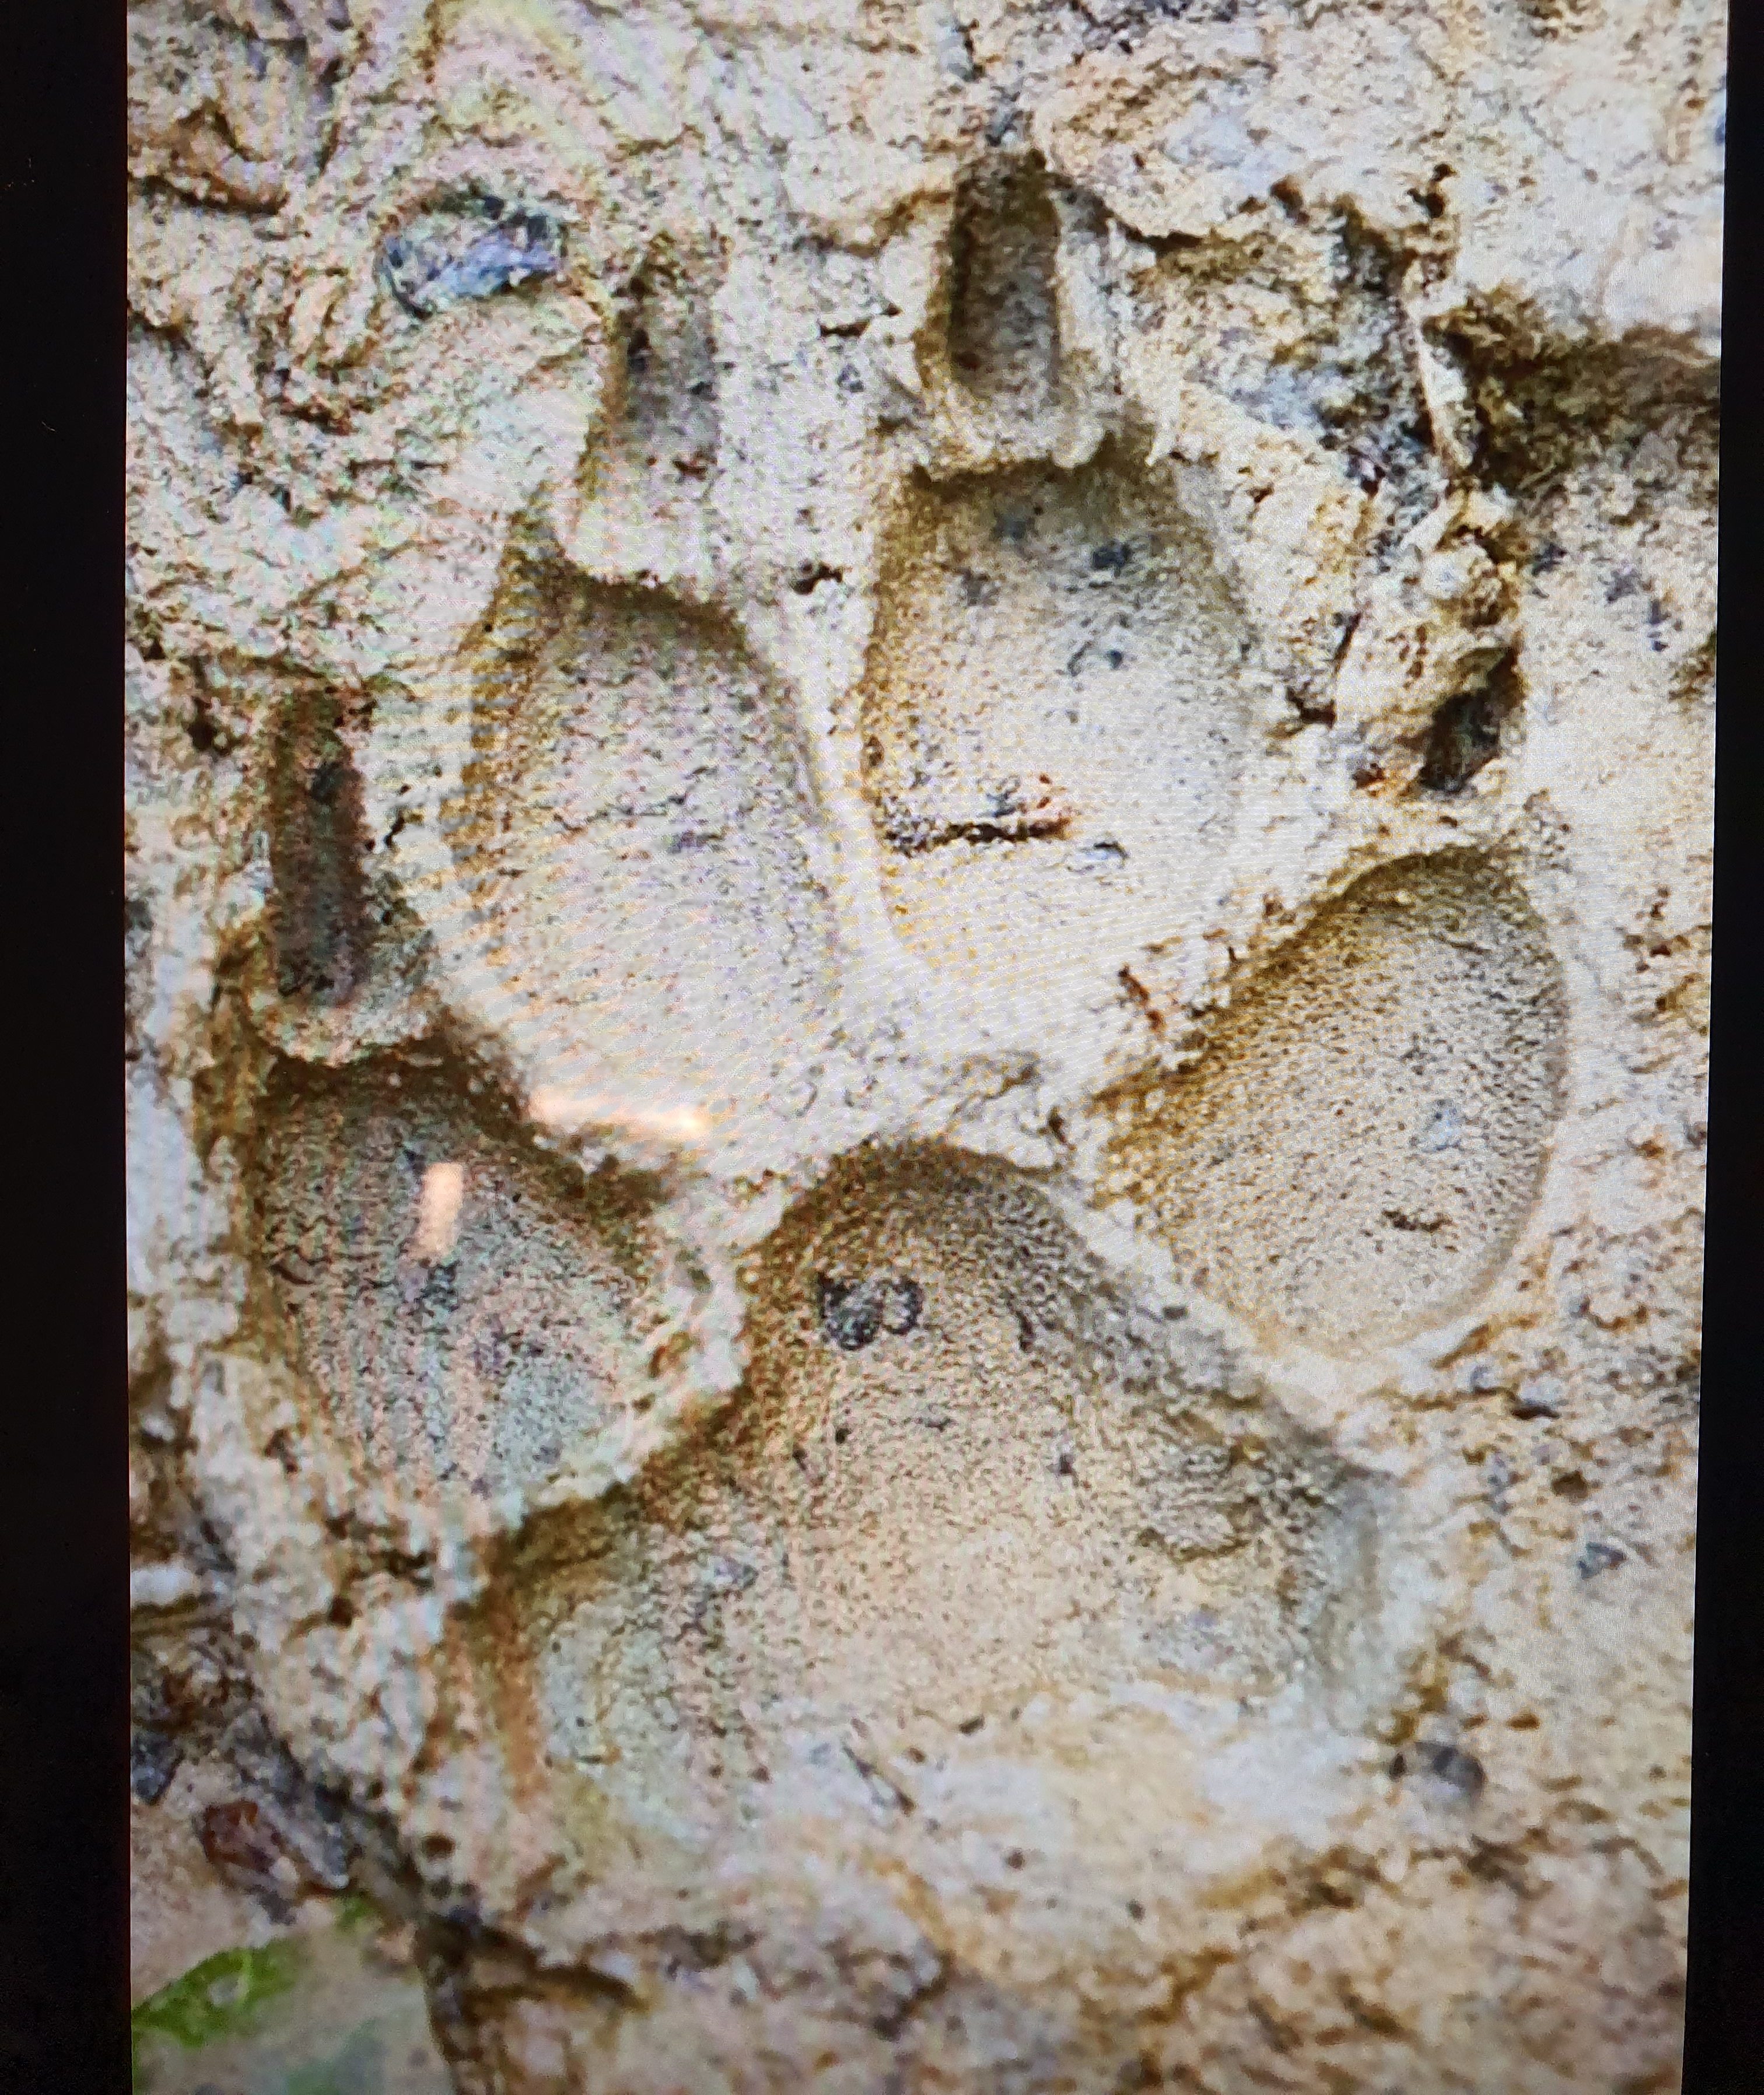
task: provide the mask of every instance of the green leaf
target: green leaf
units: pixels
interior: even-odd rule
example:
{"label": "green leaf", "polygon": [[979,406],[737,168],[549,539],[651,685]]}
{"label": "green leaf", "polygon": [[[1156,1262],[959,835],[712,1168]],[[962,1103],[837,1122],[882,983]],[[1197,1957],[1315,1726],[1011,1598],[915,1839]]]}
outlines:
{"label": "green leaf", "polygon": [[158,1992],[135,2009],[130,2022],[135,2043],[149,2033],[168,2036],[191,2050],[250,2027],[265,2002],[288,1991],[295,1983],[301,1960],[298,1946],[285,1940],[259,1948],[242,1948],[218,1953]]}

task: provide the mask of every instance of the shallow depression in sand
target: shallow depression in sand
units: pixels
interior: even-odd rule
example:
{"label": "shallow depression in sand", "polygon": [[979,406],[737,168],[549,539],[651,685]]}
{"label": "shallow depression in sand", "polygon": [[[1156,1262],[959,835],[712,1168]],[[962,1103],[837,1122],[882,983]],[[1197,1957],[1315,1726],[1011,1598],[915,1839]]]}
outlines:
{"label": "shallow depression in sand", "polygon": [[1359,882],[1271,965],[1225,1018],[1191,1074],[1126,1087],[1103,1103],[1114,1125],[1104,1196],[1133,1199],[1170,1245],[1186,1278],[1254,1319],[1325,1350],[1345,1352],[1410,1334],[1459,1309],[1488,1282],[1535,1199],[1561,1094],[1565,1008],[1560,973],[1542,926],[1521,891],[1498,870],[1466,854],[1445,854],[1384,867]]}
{"label": "shallow depression in sand", "polygon": [[636,1814],[698,1812],[782,1771],[804,1740],[838,1740],[852,1724],[940,1751],[987,1731],[988,1749],[1023,1705],[1144,1680],[1172,1692],[1237,1701],[1334,1662],[1339,1597],[1365,1579],[1365,1495],[1354,1473],[1264,1405],[1221,1406],[1212,1352],[1181,1334],[1135,1330],[1041,1195],[1009,1171],[931,1151],[853,1158],[786,1220],[751,1272],[753,1352],[748,1381],[710,1431],[646,1474],[603,1527],[587,1561],[531,1588],[532,1634],[557,1751]]}
{"label": "shallow depression in sand", "polygon": [[621,1418],[644,1379],[638,1344],[651,1248],[642,1206],[607,1178],[592,1183],[537,1150],[454,1072],[406,1057],[379,1059],[334,1078],[285,1065],[264,1101],[255,1204],[259,1255],[287,1349],[313,1396],[318,1428],[358,1473],[422,1500],[530,1485],[552,1474]]}
{"label": "shallow depression in sand", "polygon": [[804,842],[811,816],[804,772],[782,704],[730,625],[654,591],[588,586],[555,559],[515,557],[473,671],[471,758],[445,827],[470,921],[452,942],[481,973],[499,1025],[566,1121],[683,1115],[689,1123],[764,1118],[826,1025],[836,997],[821,892],[810,874]]}
{"label": "shallow depression in sand", "polygon": [[1042,466],[909,491],[890,544],[862,714],[864,783],[884,854],[888,896],[901,934],[926,960],[1001,991],[1021,991],[1078,969],[1113,970],[1145,937],[1165,934],[1204,897],[1229,844],[1247,718],[1237,679],[1244,632],[1197,530],[1159,481],[1108,457],[1070,474]]}

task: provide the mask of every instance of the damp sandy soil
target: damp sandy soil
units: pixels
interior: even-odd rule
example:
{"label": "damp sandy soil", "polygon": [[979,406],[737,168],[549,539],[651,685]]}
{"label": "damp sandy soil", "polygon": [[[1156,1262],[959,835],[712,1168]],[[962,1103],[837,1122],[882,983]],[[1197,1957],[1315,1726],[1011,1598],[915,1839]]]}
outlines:
{"label": "damp sandy soil", "polygon": [[127,970],[137,2026],[146,2084],[170,2091],[956,2090],[1649,2091],[1675,2087],[1683,1989],[1709,899],[1724,19],[1716,7],[1540,8],[1172,18],[1135,7],[769,11],[189,7],[132,8]]}

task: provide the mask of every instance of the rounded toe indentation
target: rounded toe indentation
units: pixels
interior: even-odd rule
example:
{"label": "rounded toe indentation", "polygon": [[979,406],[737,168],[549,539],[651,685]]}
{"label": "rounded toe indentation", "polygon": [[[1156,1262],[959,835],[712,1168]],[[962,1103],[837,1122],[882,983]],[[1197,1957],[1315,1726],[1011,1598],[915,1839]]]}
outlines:
{"label": "rounded toe indentation", "polygon": [[806,772],[782,702],[728,624],[656,591],[600,587],[543,560],[517,563],[474,673],[471,757],[445,820],[455,882],[467,906],[452,941],[504,1035],[564,1120],[706,1130],[762,1122],[824,1033],[837,990],[824,899],[809,870],[806,838],[812,816]]}
{"label": "rounded toe indentation", "polygon": [[1402,860],[1366,876],[1326,909],[1223,1018],[1200,1065],[1183,1075],[1126,1087],[1104,1102],[1114,1128],[1104,1190],[1141,1206],[1190,1282],[1260,1324],[1326,1352],[1344,1353],[1407,1336],[1450,1315],[1487,1284],[1535,1201],[1560,1103],[1566,1014],[1561,975],[1543,926],[1521,891],[1496,868],[1466,853]]}
{"label": "rounded toe indentation", "polygon": [[532,1148],[442,1069],[380,1058],[337,1077],[284,1068],[264,1106],[256,1200],[259,1255],[285,1341],[319,1410],[315,1425],[355,1472],[416,1500],[489,1496],[539,1484],[618,1422],[639,1380],[642,1287],[652,1257],[641,1206],[609,1183],[595,1187]]}
{"label": "rounded toe indentation", "polygon": [[1229,844],[1249,721],[1239,689],[1242,625],[1196,528],[1161,486],[1108,456],[1069,474],[1041,466],[909,491],[890,554],[862,710],[863,784],[882,846],[888,899],[899,933],[930,963],[995,992],[1017,992],[1122,960],[1201,903]]}

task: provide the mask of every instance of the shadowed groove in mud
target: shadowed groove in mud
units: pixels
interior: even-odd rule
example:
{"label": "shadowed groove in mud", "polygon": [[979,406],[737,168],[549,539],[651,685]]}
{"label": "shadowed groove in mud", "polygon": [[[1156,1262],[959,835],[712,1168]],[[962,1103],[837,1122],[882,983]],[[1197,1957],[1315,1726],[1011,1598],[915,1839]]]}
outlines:
{"label": "shadowed groove in mud", "polygon": [[974,405],[1004,425],[1027,425],[1052,403],[1058,382],[1060,346],[1055,261],[1059,240],[1059,223],[1039,164],[1005,163],[975,170],[961,186],[952,231],[948,260],[948,355],[956,381]]}
{"label": "shadowed groove in mud", "polygon": [[695,561],[703,494],[716,477],[721,436],[717,356],[709,290],[720,271],[720,258],[707,246],[682,246],[664,235],[655,241],[617,294],[620,355],[611,376],[604,421],[584,473],[583,545],[592,549],[590,563],[599,574],[652,577],[677,573],[680,561]]}
{"label": "shadowed groove in mud", "polygon": [[304,686],[290,695],[274,751],[271,781],[271,866],[274,885],[270,912],[277,991],[282,998],[305,997],[322,1006],[346,1003],[367,969],[373,934],[364,868],[365,830],[361,781],[342,731],[341,708],[333,695],[319,686]]}
{"label": "shadowed groove in mud", "polygon": [[371,1044],[383,1046],[420,1032],[433,946],[397,875],[397,817],[385,836],[374,834],[358,754],[371,728],[372,701],[303,674],[277,674],[223,663],[208,671],[205,686],[233,714],[264,720],[262,789],[255,820],[267,834],[270,886],[259,941],[242,976],[247,1008],[258,1034],[284,1055],[337,1065]]}
{"label": "shadowed groove in mud", "polygon": [[626,285],[623,299],[624,410],[621,437],[636,462],[648,468],[665,468],[688,481],[702,478],[715,463],[719,436],[715,341],[703,285],[712,274],[708,256],[677,254],[671,242],[659,240]]}
{"label": "shadowed groove in mud", "polygon": [[1274,961],[1218,1024],[1202,1062],[1184,1076],[1128,1086],[1103,1102],[1114,1130],[1103,1196],[1133,1199],[1172,1247],[1184,1278],[1254,1319],[1325,1350],[1344,1352],[1411,1334],[1461,1307],[1489,1282],[1535,1200],[1561,1098],[1566,1009],[1560,973],[1542,926],[1522,892],[1496,869],[1466,853],[1400,861],[1364,878]]}
{"label": "shadowed groove in mud", "polygon": [[259,1251],[286,1345],[320,1413],[314,1425],[364,1474],[420,1500],[539,1483],[620,1416],[642,1389],[642,1287],[651,1262],[643,1210],[628,1188],[604,1178],[586,1184],[570,1168],[542,1155],[453,1070],[415,1055],[380,1058],[335,1077],[284,1065],[272,1080],[261,1113],[255,1206]]}

